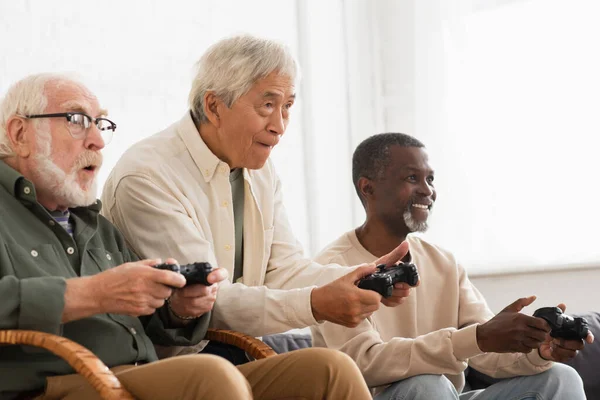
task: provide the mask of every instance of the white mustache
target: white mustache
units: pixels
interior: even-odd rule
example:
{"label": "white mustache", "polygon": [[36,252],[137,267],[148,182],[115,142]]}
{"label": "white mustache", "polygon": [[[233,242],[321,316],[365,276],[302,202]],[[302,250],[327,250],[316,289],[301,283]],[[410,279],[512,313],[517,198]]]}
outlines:
{"label": "white mustache", "polygon": [[101,153],[87,150],[79,156],[74,166],[74,170],[76,171],[85,167],[89,166],[93,166],[99,169],[103,162],[103,158]]}

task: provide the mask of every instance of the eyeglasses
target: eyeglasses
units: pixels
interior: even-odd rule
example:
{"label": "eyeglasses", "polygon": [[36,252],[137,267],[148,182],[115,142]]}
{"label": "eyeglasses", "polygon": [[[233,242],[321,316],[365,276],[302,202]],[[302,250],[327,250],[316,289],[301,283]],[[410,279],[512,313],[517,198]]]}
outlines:
{"label": "eyeglasses", "polygon": [[108,119],[101,117],[95,119],[84,113],[78,112],[69,112],[65,113],[40,114],[36,115],[22,115],[21,117],[30,119],[41,118],[48,118],[63,117],[67,120],[69,132],[74,139],[85,139],[87,136],[92,123],[94,123],[100,132],[105,145],[109,144],[116,129],[116,124]]}

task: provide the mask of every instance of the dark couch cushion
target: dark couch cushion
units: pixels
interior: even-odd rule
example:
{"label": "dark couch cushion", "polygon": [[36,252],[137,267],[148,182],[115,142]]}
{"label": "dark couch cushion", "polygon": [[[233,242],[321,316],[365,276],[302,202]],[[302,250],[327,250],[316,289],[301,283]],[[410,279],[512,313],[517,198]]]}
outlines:
{"label": "dark couch cushion", "polygon": [[572,316],[577,317],[585,317],[588,323],[589,328],[595,337],[594,343],[590,345],[586,344],[585,348],[579,352],[579,354],[567,364],[577,370],[583,381],[587,398],[592,400],[596,399],[600,399],[600,313],[596,312],[590,312],[590,313]]}

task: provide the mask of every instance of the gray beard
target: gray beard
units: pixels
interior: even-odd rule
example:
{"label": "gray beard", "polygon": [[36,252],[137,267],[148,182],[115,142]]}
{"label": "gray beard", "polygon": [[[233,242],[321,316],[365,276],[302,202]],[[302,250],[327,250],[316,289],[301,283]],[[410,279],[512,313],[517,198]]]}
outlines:
{"label": "gray beard", "polygon": [[43,187],[54,195],[61,205],[65,205],[69,208],[77,207],[88,206],[95,202],[97,190],[97,183],[95,179],[87,191],[82,189],[77,182],[77,170],[74,166],[73,170],[68,175],[53,162],[51,157],[52,151],[50,133],[42,130],[38,134],[38,153],[34,157],[36,165],[36,170],[34,173],[37,182]]}
{"label": "gray beard", "polygon": [[406,225],[410,232],[424,232],[428,229],[428,225],[427,221],[419,222],[414,220],[414,219],[410,210],[410,205],[408,209],[404,212],[403,217],[405,224]]}

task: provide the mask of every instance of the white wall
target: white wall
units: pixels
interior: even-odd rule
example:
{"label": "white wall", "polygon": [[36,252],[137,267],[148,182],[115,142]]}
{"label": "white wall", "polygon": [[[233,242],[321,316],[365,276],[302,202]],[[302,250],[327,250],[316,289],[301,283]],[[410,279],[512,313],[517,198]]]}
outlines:
{"label": "white wall", "polygon": [[[533,308],[565,302],[572,313],[598,308],[599,300],[595,284],[600,278],[600,248],[597,244],[596,227],[600,221],[600,213],[594,203],[599,186],[591,176],[600,169],[600,160],[595,156],[600,129],[597,120],[600,60],[595,43],[599,33],[594,18],[598,10],[597,2],[586,0],[571,1],[568,7],[557,1],[382,0],[371,3],[380,17],[376,27],[382,46],[378,59],[383,96],[384,130],[409,133],[422,140],[428,147],[436,174],[438,200],[426,238],[456,253],[494,310],[498,311],[519,297],[534,294],[539,297]],[[502,22],[511,29],[495,29]],[[507,99],[499,105],[492,97]],[[468,129],[476,134],[464,136]]]}
{"label": "white wall", "polygon": [[284,195],[290,221],[298,238],[312,254],[355,223],[352,218],[352,186],[350,182],[350,153],[344,2],[256,0],[252,1],[221,0],[217,1],[106,0],[102,2],[23,0],[24,1],[0,1],[0,97],[10,84],[31,73],[51,71],[76,71],[93,90],[118,126],[113,142],[104,150],[105,164],[99,175],[100,187],[124,150],[134,143],[166,127],[180,118],[186,110],[193,65],[209,45],[224,37],[239,33],[249,33],[278,40],[287,44],[298,58],[304,78],[298,90],[298,102],[292,111],[290,125],[280,145],[274,149],[272,157],[282,178]]}
{"label": "white wall", "polygon": [[600,85],[600,53],[594,50],[600,29],[594,18],[600,10],[600,5],[592,0],[575,0],[565,7],[563,2],[538,0],[484,2],[472,0],[401,0],[371,2],[381,16],[378,30],[382,43],[398,42],[396,46],[387,46],[380,54],[387,131],[404,131],[423,140],[431,154],[430,161],[435,169],[438,198],[427,237],[454,251],[470,270],[485,273],[574,267],[582,264],[593,266],[600,264],[600,249],[597,245],[596,228],[600,215],[592,200],[600,195],[600,186],[591,176],[600,166],[596,151],[600,142],[600,126],[597,122]]}
{"label": "white wall", "polygon": [[522,311],[527,314],[532,314],[537,308],[557,305],[563,302],[567,307],[566,313],[584,313],[588,311],[600,311],[600,293],[597,289],[600,278],[600,268],[573,268],[565,271],[541,271],[530,273],[481,276],[470,277],[473,283],[484,296],[493,312],[498,312],[511,303],[519,298],[533,295],[537,296],[536,301]]}

